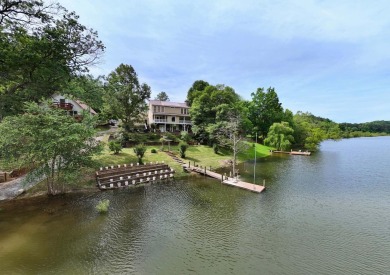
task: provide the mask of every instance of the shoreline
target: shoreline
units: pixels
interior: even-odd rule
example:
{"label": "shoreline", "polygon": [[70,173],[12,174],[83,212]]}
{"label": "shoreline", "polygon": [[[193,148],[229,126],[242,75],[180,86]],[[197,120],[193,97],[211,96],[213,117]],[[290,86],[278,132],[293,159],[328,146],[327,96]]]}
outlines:
{"label": "shoreline", "polygon": [[[186,153],[187,157],[182,160],[186,163],[195,161],[198,165],[210,167],[217,169],[226,168],[230,166],[231,157],[229,151],[223,151],[215,154],[212,148],[205,145],[197,145],[189,147]],[[19,193],[3,198],[0,203],[4,202],[15,201],[32,198],[47,196],[45,183],[40,179],[35,180],[32,184],[28,184],[28,189],[20,182],[27,176],[25,175],[14,180],[19,182],[18,186],[12,189],[19,191]],[[137,159],[133,152],[133,148],[123,148],[122,152],[115,155],[106,148],[102,154],[94,157],[96,162],[102,167],[110,165],[114,165],[126,163],[136,163]],[[88,168],[81,173],[80,182],[71,187],[63,193],[54,196],[58,196],[80,192],[85,193],[102,192],[96,186],[94,172],[98,169],[96,168]],[[174,179],[180,179],[188,176],[187,172],[184,171],[182,165],[173,160],[169,155],[162,151],[158,151],[158,153],[151,153],[151,149],[157,148],[155,146],[147,146],[147,153],[144,158],[144,163],[148,162],[163,161],[169,164],[176,172]],[[250,147],[247,151],[243,152],[237,160],[238,164],[252,159],[254,155],[254,147]],[[269,147],[257,143],[256,147],[257,157],[262,158],[269,156]],[[172,145],[171,150],[174,154],[178,154],[178,148]],[[11,181],[4,184],[9,186]]]}

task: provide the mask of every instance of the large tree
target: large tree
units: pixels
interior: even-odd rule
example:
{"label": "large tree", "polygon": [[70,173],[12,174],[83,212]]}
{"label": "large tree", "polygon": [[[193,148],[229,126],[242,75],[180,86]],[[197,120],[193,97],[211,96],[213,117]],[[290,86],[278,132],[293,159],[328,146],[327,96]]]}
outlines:
{"label": "large tree", "polygon": [[334,122],[329,119],[324,118],[315,116],[310,113],[297,112],[294,116],[293,122],[294,134],[295,143],[305,148],[313,151],[317,150],[321,142],[326,139],[331,139],[336,140],[341,138],[341,132],[338,124]]}
{"label": "large tree", "polygon": [[68,82],[73,76],[88,71],[88,66],[93,65],[105,49],[102,42],[98,40],[97,33],[78,22],[79,17],[73,12],[69,12],[58,4],[46,4],[40,0],[11,1],[0,0],[0,119],[8,115],[13,115],[23,112],[23,102],[30,101],[37,102],[43,98],[47,98],[57,91],[61,91],[67,87]]}
{"label": "large tree", "polygon": [[167,94],[163,91],[159,93],[158,93],[155,98],[155,100],[164,101],[168,101],[170,100]]}
{"label": "large tree", "polygon": [[188,106],[191,106],[195,98],[199,96],[210,84],[207,82],[202,80],[199,80],[195,81],[189,90],[187,94],[187,98],[186,103],[187,101]]}
{"label": "large tree", "polygon": [[202,91],[198,91],[194,96],[190,111],[191,119],[193,125],[192,129],[195,134],[195,138],[202,143],[210,143],[210,137],[209,139],[210,132],[207,130],[209,125],[212,125],[222,121],[227,121],[226,113],[236,109],[240,102],[240,97],[235,93],[234,89],[228,86],[220,85],[213,86],[209,85]]}
{"label": "large tree", "polygon": [[146,100],[150,98],[151,90],[149,86],[145,83],[140,84],[136,73],[134,69],[131,65],[120,64],[114,71],[109,74],[106,85],[105,106],[105,112],[111,114],[115,117],[122,120],[123,123],[126,130],[129,131],[134,128],[134,125],[138,122],[142,122],[148,107],[146,101]]}
{"label": "large tree", "polygon": [[91,156],[100,151],[100,147],[94,136],[94,120],[86,112],[81,123],[76,121],[73,117],[65,115],[62,110],[57,109],[50,107],[51,102],[46,102],[40,105],[36,103],[29,103],[25,104],[25,113],[14,116],[7,116],[0,124],[0,155],[3,161],[9,165],[14,167],[16,166],[28,168],[33,171],[30,176],[37,177],[42,177],[46,179],[47,187],[47,194],[54,195],[60,192],[64,192],[64,185],[67,181],[66,178],[80,170],[80,167],[91,165]]}
{"label": "large tree", "polygon": [[103,98],[105,93],[103,79],[102,75],[96,78],[94,76],[87,74],[89,75],[83,75],[77,76],[72,78],[64,92],[64,94],[72,98],[78,99],[86,103],[96,111],[100,113],[103,108]]}
{"label": "large tree", "polygon": [[292,135],[294,131],[287,122],[283,122],[279,123],[275,123],[271,126],[267,135],[267,137],[264,141],[266,145],[273,147],[279,150],[285,150],[290,149],[294,139],[293,135]]}
{"label": "large tree", "polygon": [[247,149],[247,145],[244,141],[245,134],[242,129],[243,129],[243,123],[245,123],[241,116],[239,112],[235,111],[230,111],[226,116],[225,120],[213,125],[209,125],[208,129],[213,139],[219,147],[224,147],[232,151],[232,174],[234,178],[237,173],[236,165],[237,161],[238,154],[243,151]]}
{"label": "large tree", "polygon": [[249,107],[249,117],[253,125],[259,132],[261,138],[264,139],[267,135],[269,129],[272,124],[276,122],[281,122],[284,115],[282,105],[279,101],[279,99],[275,89],[270,87],[265,93],[263,88],[258,88],[256,92],[251,94],[252,98]]}

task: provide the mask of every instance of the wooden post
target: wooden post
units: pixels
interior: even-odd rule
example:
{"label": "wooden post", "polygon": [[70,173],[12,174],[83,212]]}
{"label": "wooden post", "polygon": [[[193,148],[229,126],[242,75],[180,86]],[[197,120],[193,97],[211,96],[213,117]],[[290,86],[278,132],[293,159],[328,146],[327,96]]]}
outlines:
{"label": "wooden post", "polygon": [[265,179],[263,179],[263,187],[265,187]]}
{"label": "wooden post", "polygon": [[189,169],[191,166],[191,162],[189,160]]}

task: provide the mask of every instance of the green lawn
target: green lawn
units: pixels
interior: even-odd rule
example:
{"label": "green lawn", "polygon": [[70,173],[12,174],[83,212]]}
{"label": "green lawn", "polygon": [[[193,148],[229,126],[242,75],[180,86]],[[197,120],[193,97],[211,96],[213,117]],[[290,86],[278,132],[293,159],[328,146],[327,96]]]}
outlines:
{"label": "green lawn", "polygon": [[[217,154],[214,153],[213,148],[203,145],[198,145],[194,146],[191,146],[187,149],[186,158],[182,161],[194,163],[195,161],[198,165],[216,168],[226,165],[228,160],[232,159],[232,154],[227,150],[222,150]],[[101,167],[118,164],[131,163],[137,163],[137,158],[133,152],[133,148],[125,148],[118,154],[114,154],[107,149],[107,146],[101,155],[95,157],[95,159]],[[163,152],[159,151],[157,146],[147,146],[147,150],[143,159],[143,162],[149,162],[164,161],[171,166],[177,172],[176,176],[182,175],[182,167],[166,154]],[[248,147],[247,151],[240,153],[238,157],[238,162],[254,159],[254,150],[253,143],[248,143]],[[256,148],[256,153],[258,158],[264,157],[269,155],[270,148],[257,143]],[[171,146],[171,151],[177,155],[179,155],[177,146]],[[157,153],[150,153],[153,148],[158,150]],[[165,149],[168,149],[166,145]]]}
{"label": "green lawn", "polygon": [[[118,154],[114,154],[108,150],[107,139],[104,139],[105,147],[101,154],[93,157],[96,162],[96,166],[93,168],[83,168],[80,172],[80,177],[75,181],[67,184],[67,188],[75,190],[78,189],[88,189],[95,190],[95,171],[102,167],[127,163],[136,163],[138,160],[133,151],[133,148],[125,148]],[[224,150],[217,154],[214,153],[213,148],[202,145],[191,146],[187,149],[186,158],[182,160],[187,163],[191,160],[191,166],[195,160],[197,165],[211,167],[214,169],[228,164],[227,161],[231,160],[232,156],[231,152]],[[144,163],[149,162],[163,161],[176,171],[175,176],[178,178],[186,175],[181,166],[165,153],[159,150],[159,146],[148,146],[143,161]],[[248,143],[248,148],[246,152],[239,154],[238,161],[240,162],[252,159],[254,159],[254,150],[253,143]],[[270,148],[257,143],[256,148],[257,156],[258,158],[268,156]],[[32,194],[44,194],[46,190],[45,182],[41,182],[27,193]],[[170,150],[179,157],[178,146],[171,146]],[[158,153],[151,153],[151,149],[156,149]],[[169,149],[166,145],[165,150]]]}
{"label": "green lawn", "polygon": [[[137,163],[138,159],[134,153],[132,148],[123,148],[119,154],[114,154],[109,151],[106,146],[101,155],[95,156],[94,158],[97,162],[100,167],[103,167],[118,164],[133,163]],[[163,161],[171,166],[176,172],[176,176],[180,176],[184,175],[182,167],[170,157],[165,153],[158,150],[158,147],[154,146],[146,146],[147,149],[144,156],[143,161],[145,163],[154,162],[159,161],[159,162]],[[178,152],[177,146],[171,146],[171,151]],[[151,149],[156,149],[158,153],[151,153]]]}
{"label": "green lawn", "polygon": [[[232,153],[227,150],[222,150],[217,154],[214,153],[213,148],[203,145],[198,145],[194,146],[190,146],[186,152],[186,158],[182,160],[187,163],[189,162],[198,164],[198,165],[216,168],[227,165],[227,161],[232,160]],[[107,145],[102,153],[102,154],[94,157],[100,167],[128,163],[137,163],[137,158],[133,152],[133,148],[125,148],[118,154],[114,154],[108,150]],[[165,153],[159,150],[158,146],[148,146],[143,160],[144,163],[150,162],[163,161],[171,166],[176,172],[177,177],[184,175],[182,167]],[[248,147],[247,151],[240,153],[238,157],[238,161],[241,162],[254,159],[254,150],[253,143],[248,143]],[[256,148],[256,153],[258,158],[269,156],[269,151],[271,148],[257,143]],[[178,146],[171,146],[170,150],[179,157]],[[151,149],[156,149],[158,153],[151,153]],[[165,147],[166,151],[168,148],[166,145]]]}

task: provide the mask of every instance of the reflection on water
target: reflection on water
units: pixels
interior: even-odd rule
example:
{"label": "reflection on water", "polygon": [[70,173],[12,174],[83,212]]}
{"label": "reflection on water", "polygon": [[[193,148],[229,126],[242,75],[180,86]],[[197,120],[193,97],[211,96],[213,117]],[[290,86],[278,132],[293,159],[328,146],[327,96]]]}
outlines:
{"label": "reflection on water", "polygon": [[[58,198],[43,198],[0,204],[0,269],[4,274],[15,273],[95,273],[186,274],[191,273],[212,274],[386,274],[390,269],[390,226],[388,220],[390,209],[390,172],[387,167],[390,160],[390,137],[345,140],[338,142],[324,142],[320,152],[310,157],[277,156],[259,160],[256,168],[258,183],[266,178],[267,192],[258,194],[222,185],[217,181],[199,176],[191,176],[174,182],[157,184],[126,190],[118,190],[88,194],[74,194]],[[108,215],[99,215],[94,208],[100,199],[110,199],[110,209]],[[253,181],[253,163],[246,163],[239,168],[243,178],[248,181]]]}

